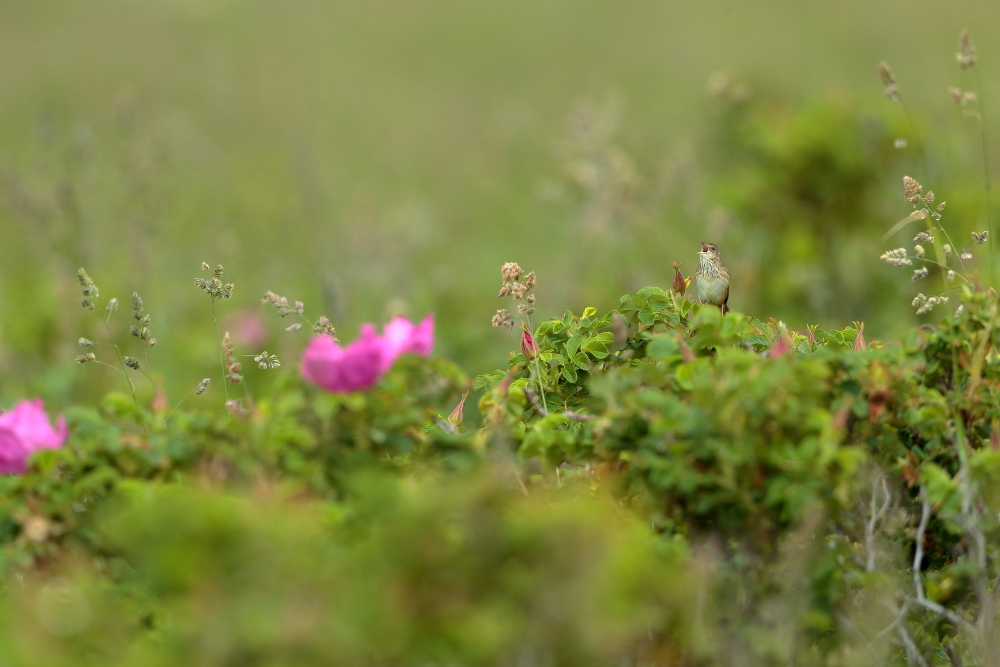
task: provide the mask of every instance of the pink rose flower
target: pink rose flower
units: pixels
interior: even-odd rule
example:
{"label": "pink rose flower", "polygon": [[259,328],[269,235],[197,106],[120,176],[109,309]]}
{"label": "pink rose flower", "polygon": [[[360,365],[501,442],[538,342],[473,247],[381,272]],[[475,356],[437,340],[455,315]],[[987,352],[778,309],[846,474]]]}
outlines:
{"label": "pink rose flower", "polygon": [[383,359],[383,370],[388,369],[401,354],[410,353],[425,356],[429,355],[433,348],[433,336],[434,324],[433,315],[428,315],[419,325],[415,325],[405,317],[401,316],[394,317],[385,327],[383,339],[385,355]]}
{"label": "pink rose flower", "polygon": [[61,447],[68,435],[68,430],[64,417],[60,416],[57,422],[57,428],[53,428],[48,416],[44,410],[42,398],[31,400],[23,400],[17,403],[11,411],[0,414],[0,473],[23,473],[26,469],[26,461],[33,452],[39,449],[49,449]]}
{"label": "pink rose flower", "polygon": [[328,335],[319,335],[314,337],[303,354],[302,365],[302,373],[305,378],[327,391],[342,393],[366,389],[374,385],[381,376],[384,353],[384,343],[371,324],[361,326],[361,336],[349,345],[342,348]]}
{"label": "pink rose flower", "polygon": [[401,354],[412,353],[427,356],[433,347],[433,316],[429,315],[418,326],[403,317],[394,318],[385,328],[384,335],[379,335],[373,324],[362,325],[360,337],[345,347],[341,347],[332,337],[325,335],[314,336],[303,354],[301,372],[306,379],[327,391],[343,393],[367,389],[375,385],[382,376]]}

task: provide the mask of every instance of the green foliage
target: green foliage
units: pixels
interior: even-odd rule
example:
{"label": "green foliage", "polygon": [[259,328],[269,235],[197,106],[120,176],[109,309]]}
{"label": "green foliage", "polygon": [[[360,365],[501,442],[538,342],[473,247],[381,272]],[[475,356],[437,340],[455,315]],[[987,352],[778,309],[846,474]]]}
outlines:
{"label": "green foliage", "polygon": [[[135,403],[112,393],[96,408],[70,412],[72,438],[65,448],[37,453],[27,474],[0,479],[0,563],[7,591],[0,597],[1,657],[14,666],[41,657],[49,664],[507,664],[517,660],[597,665],[629,658],[642,665],[787,664],[904,664],[908,652],[962,655],[969,662],[988,652],[995,621],[983,612],[997,573],[999,412],[998,301],[990,292],[962,295],[962,310],[936,327],[917,328],[899,345],[862,344],[859,327],[799,334],[782,325],[702,306],[671,291],[649,288],[621,297],[619,309],[600,316],[594,309],[539,323],[537,361],[512,353],[507,369],[476,378],[485,424],[473,432],[451,413],[468,383],[447,361],[406,356],[371,391],[344,395],[318,393],[290,374],[242,420],[190,412],[144,415],[150,433],[138,431]],[[544,385],[548,411],[531,392]]]}

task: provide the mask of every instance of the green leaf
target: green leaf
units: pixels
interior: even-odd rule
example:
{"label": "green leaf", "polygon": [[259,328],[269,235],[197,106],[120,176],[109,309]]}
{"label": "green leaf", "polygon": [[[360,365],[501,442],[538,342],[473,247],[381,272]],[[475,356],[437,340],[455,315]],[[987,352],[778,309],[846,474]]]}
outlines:
{"label": "green leaf", "polygon": [[653,326],[656,319],[656,312],[648,305],[639,309],[638,314],[638,319],[644,326]]}
{"label": "green leaf", "polygon": [[490,390],[502,381],[506,374],[506,372],[502,370],[497,370],[489,374],[478,375],[474,378],[472,387],[473,391]]}
{"label": "green leaf", "polygon": [[566,354],[568,358],[572,358],[576,354],[583,339],[582,336],[574,335],[566,342],[565,346]]}
{"label": "green leaf", "polygon": [[581,345],[581,349],[599,359],[603,359],[609,355],[607,344],[614,337],[608,332],[588,339]]}
{"label": "green leaf", "polygon": [[575,384],[578,380],[578,376],[576,367],[571,364],[567,364],[561,367],[561,373],[564,379],[568,382]]}
{"label": "green leaf", "polygon": [[642,299],[648,299],[651,295],[666,296],[666,292],[660,288],[655,286],[651,286],[640,289],[637,293]]}
{"label": "green leaf", "polygon": [[675,339],[676,333],[668,333],[655,336],[650,342],[647,348],[647,355],[653,359],[662,361],[680,359],[682,355],[681,354],[679,345]]}
{"label": "green leaf", "polygon": [[629,294],[621,297],[620,302],[624,310],[637,310],[641,308],[645,305],[645,299],[636,294]]}

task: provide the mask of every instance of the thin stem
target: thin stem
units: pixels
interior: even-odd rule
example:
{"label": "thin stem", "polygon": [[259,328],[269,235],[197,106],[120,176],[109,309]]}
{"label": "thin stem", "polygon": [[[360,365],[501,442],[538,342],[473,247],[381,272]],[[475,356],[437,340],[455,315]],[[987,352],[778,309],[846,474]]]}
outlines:
{"label": "thin stem", "polygon": [[146,366],[149,370],[148,374],[144,372],[150,382],[155,395],[156,391],[156,386],[151,376],[152,370],[148,355],[148,343],[144,352],[144,357]]}
{"label": "thin stem", "polygon": [[226,369],[225,358],[222,346],[218,323],[214,306],[215,302],[214,297],[211,303],[211,310],[216,332],[216,338],[220,355],[220,361],[222,373],[222,383],[224,391],[227,404],[229,400],[228,391],[226,380]]}
{"label": "thin stem", "polygon": [[117,372],[121,373],[127,377],[127,374],[121,369],[114,366],[98,360],[93,361],[88,363],[94,363],[105,366]]}
{"label": "thin stem", "polygon": [[989,235],[990,253],[991,286],[996,288],[995,267],[995,252],[992,207],[991,184],[992,180],[987,129],[985,121],[986,114],[983,99],[983,89],[981,77],[977,68],[973,68],[976,83],[979,114],[979,121],[981,133],[981,142],[983,159],[984,189],[986,204],[986,211]]}
{"label": "thin stem", "polygon": [[176,411],[177,411],[187,398],[189,398],[196,391],[198,387],[196,387],[187,393],[168,414],[164,420],[164,424],[166,424]]}
{"label": "thin stem", "polygon": [[[945,275],[945,281],[947,281],[947,272],[951,270],[946,263],[942,263],[938,261],[933,260],[921,257],[917,257],[916,259],[925,263],[940,267]],[[971,286],[971,281],[966,278],[966,282]],[[943,256],[943,252],[938,252],[939,257]]]}
{"label": "thin stem", "polygon": [[917,130],[916,124],[901,94],[899,94],[898,100],[909,125],[916,144],[916,148],[923,172],[925,178],[930,179],[929,169],[926,154],[922,140]]}
{"label": "thin stem", "polygon": [[[548,414],[547,404],[545,394],[545,388],[543,384],[540,369],[538,349],[534,355],[533,361],[535,366],[535,376],[538,383],[540,398],[541,396],[542,406],[546,415]],[[534,330],[531,324],[530,315],[525,314],[526,321],[531,332],[533,344],[538,345],[534,341]]]}
{"label": "thin stem", "polygon": [[143,429],[144,435],[148,435],[144,422],[141,418],[142,412],[137,400],[134,386],[127,372],[123,357],[121,353],[109,323],[111,313],[109,313],[105,319],[105,324],[109,337],[112,341],[113,346],[121,364],[123,373],[128,383],[133,400],[140,418],[140,424]]}
{"label": "thin stem", "polygon": [[[961,268],[963,274],[967,276],[968,272],[964,266],[964,262],[961,257],[961,252],[959,252],[956,245],[951,239],[947,231],[943,226],[938,225],[933,228],[942,233],[955,254]],[[971,287],[971,281],[967,280]]]}

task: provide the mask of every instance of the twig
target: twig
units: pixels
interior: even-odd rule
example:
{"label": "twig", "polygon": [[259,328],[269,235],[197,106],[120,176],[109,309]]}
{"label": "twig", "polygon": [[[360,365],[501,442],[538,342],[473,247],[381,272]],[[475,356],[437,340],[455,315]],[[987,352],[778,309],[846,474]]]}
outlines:
{"label": "twig", "polygon": [[937,614],[945,617],[957,626],[968,628],[971,624],[968,620],[943,606],[926,598],[922,581],[920,568],[923,555],[923,541],[930,516],[931,506],[926,494],[926,485],[920,485],[920,496],[922,504],[922,512],[921,519],[916,536],[915,552],[913,564],[913,580],[917,604]]}
{"label": "twig", "polygon": [[878,633],[871,643],[874,643],[897,628],[902,623],[905,618],[910,606],[911,600],[910,598],[906,598],[896,614],[896,617],[891,624]]}
{"label": "twig", "polygon": [[[538,397],[533,388],[529,385],[524,387],[525,394],[529,399],[538,414],[544,417],[548,416],[548,413],[545,407],[539,402]],[[531,375],[534,375],[533,371]]]}
{"label": "twig", "polygon": [[855,636],[865,643],[865,648],[876,665],[881,664],[878,654],[872,649],[872,642],[869,642],[862,632],[857,628],[849,618],[842,614],[838,614],[837,617],[838,622],[844,627],[851,631]]}
{"label": "twig", "polygon": [[[884,475],[879,469],[873,476],[872,494],[870,501],[870,518],[865,527],[866,563],[866,570],[871,573],[876,567],[876,552],[875,547],[876,533],[879,523],[884,517],[890,508],[891,498]],[[881,488],[884,499],[880,507],[876,510],[876,503],[879,481],[881,481]]]}
{"label": "twig", "polygon": [[914,662],[921,667],[928,667],[928,663],[921,653],[906,629],[905,626],[899,626],[899,634],[904,646],[907,656],[908,662]]}

